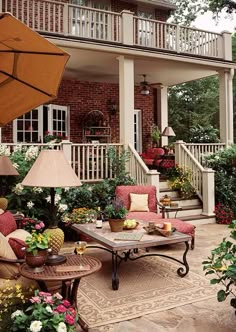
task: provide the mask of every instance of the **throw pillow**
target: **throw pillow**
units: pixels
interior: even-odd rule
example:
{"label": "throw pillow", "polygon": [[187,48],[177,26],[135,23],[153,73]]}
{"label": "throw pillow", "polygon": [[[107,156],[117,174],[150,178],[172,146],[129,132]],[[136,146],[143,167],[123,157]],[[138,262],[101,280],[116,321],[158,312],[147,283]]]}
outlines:
{"label": "throw pillow", "polygon": [[130,207],[129,211],[133,212],[136,211],[149,212],[148,203],[148,194],[138,194],[130,193],[130,198],[131,204],[130,202]]}
{"label": "throw pillow", "polygon": [[26,237],[31,235],[30,234],[28,231],[27,231],[23,229],[16,229],[15,231],[6,236],[7,241],[10,239],[8,238],[12,238],[10,237],[14,238],[21,239],[19,240],[25,241]]}
{"label": "throw pillow", "polygon": [[25,257],[25,250],[22,249],[26,247],[26,243],[22,240],[16,238],[10,237],[8,241],[8,242],[10,245],[12,249],[17,257],[17,258],[22,259]]}
{"label": "throw pillow", "polygon": [[5,236],[6,236],[17,229],[17,225],[15,220],[11,212],[10,211],[6,211],[6,212],[0,215],[0,232]]}
{"label": "throw pillow", "polygon": [[[19,275],[18,264],[13,263],[9,263],[1,261],[0,262],[0,278],[7,279],[16,279],[18,276]],[[14,252],[9,244],[7,239],[4,237],[2,233],[0,233],[0,256],[4,258],[11,259],[15,259],[17,258]]]}

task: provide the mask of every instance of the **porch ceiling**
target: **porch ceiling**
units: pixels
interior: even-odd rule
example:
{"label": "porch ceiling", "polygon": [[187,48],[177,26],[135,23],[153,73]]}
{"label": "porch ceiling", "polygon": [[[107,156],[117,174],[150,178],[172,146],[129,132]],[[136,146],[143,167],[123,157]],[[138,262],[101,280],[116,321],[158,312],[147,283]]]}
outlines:
{"label": "porch ceiling", "polygon": [[[135,84],[139,84],[143,79],[142,74],[146,74],[147,81],[151,84],[161,83],[162,85],[171,86],[185,82],[217,74],[217,68],[210,66],[188,62],[157,58],[148,58],[133,56],[135,63]],[[119,65],[118,60],[119,54],[115,53],[106,53],[98,51],[77,49],[78,48],[63,47],[71,56],[67,64],[64,75],[64,78],[80,80],[81,81],[88,81],[114,83],[119,83]]]}

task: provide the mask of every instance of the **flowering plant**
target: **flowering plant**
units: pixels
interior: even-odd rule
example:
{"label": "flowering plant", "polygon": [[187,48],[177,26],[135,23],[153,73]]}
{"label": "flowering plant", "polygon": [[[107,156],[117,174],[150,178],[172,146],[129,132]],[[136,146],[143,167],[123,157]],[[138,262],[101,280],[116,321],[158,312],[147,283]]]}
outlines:
{"label": "flowering plant", "polygon": [[174,167],[168,170],[167,175],[169,178],[168,183],[171,189],[175,190],[179,190],[182,197],[185,198],[189,198],[196,192],[191,184],[192,175],[192,171],[190,169],[176,165],[176,167]]}
{"label": "flowering plant", "polygon": [[219,202],[216,206],[214,211],[216,218],[216,222],[220,224],[230,224],[232,222],[233,218],[233,213],[230,207]]}
{"label": "flowering plant", "polygon": [[63,299],[59,293],[53,294],[36,290],[34,297],[30,298],[31,305],[25,311],[19,310],[14,311],[11,316],[12,320],[12,324],[11,331],[21,331],[44,332],[49,331],[66,332],[70,332],[75,331],[76,326],[78,319],[78,315],[77,311],[73,308],[69,301]]}
{"label": "flowering plant", "polygon": [[63,222],[71,224],[72,223],[77,223],[82,224],[87,222],[91,222],[93,221],[92,214],[93,216],[95,215],[96,217],[96,211],[92,209],[89,209],[84,207],[82,208],[76,208],[72,210],[72,212],[64,214],[62,218]]}
{"label": "flowering plant", "polygon": [[122,200],[118,199],[114,199],[111,204],[107,205],[105,209],[105,213],[108,218],[111,219],[121,219],[125,218],[125,217],[128,212],[128,211],[124,206],[124,204]]}
{"label": "flowering plant", "polygon": [[34,229],[35,230],[38,232],[42,232],[45,227],[45,224],[41,221],[36,218],[32,218],[24,217],[21,223],[22,223],[22,228],[31,233]]}
{"label": "flowering plant", "polygon": [[59,143],[63,140],[66,140],[67,138],[67,137],[62,135],[61,133],[57,133],[55,132],[51,133],[47,131],[46,133],[45,131],[45,137],[44,135],[43,141],[46,143],[52,142],[55,143]]}
{"label": "flowering plant", "polygon": [[33,231],[30,236],[27,236],[25,242],[27,246],[26,251],[28,252],[32,252],[34,256],[37,255],[38,251],[39,250],[43,250],[48,248],[49,234],[50,233],[38,233],[35,231]]}

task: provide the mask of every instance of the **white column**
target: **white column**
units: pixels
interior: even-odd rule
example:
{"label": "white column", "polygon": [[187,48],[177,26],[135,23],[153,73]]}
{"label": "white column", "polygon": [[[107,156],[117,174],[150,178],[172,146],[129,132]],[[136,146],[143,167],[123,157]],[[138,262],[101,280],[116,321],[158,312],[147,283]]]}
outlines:
{"label": "white column", "polygon": [[[161,114],[160,119],[161,123],[161,127],[160,129],[162,133],[166,126],[168,126],[168,101],[167,86],[162,86],[162,88],[160,90],[160,94],[159,94],[161,98],[160,104],[161,106]],[[168,137],[166,136],[161,136],[161,146],[169,145],[168,144]]]}
{"label": "white column", "polygon": [[120,142],[126,145],[130,143],[134,145],[134,63],[133,59],[129,59],[122,56],[118,57],[119,63],[119,91],[120,125]]}
{"label": "white column", "polygon": [[226,145],[233,143],[233,90],[232,81],[234,73],[235,72],[231,69],[232,70],[226,70],[219,73],[219,108],[220,117],[219,115],[220,123],[220,137],[222,142],[226,143]]}
{"label": "white column", "polygon": [[122,43],[124,44],[133,45],[134,43],[133,39],[134,33],[134,18],[133,20],[134,15],[135,14],[127,10],[123,10],[121,13],[122,21],[121,20],[122,26]]}
{"label": "white column", "polygon": [[202,181],[203,189],[202,187],[203,197],[202,201],[203,203],[203,211],[202,213],[203,215],[212,216],[214,215],[215,201],[215,180],[214,182],[215,175],[215,171],[211,169],[204,169],[203,173],[202,174],[203,178]]}

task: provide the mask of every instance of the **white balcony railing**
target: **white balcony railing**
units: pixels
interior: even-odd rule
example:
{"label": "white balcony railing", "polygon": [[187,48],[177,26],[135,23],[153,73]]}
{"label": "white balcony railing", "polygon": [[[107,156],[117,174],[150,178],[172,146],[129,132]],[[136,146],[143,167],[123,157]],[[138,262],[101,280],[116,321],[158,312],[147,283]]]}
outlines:
{"label": "white balcony railing", "polygon": [[203,165],[204,163],[204,157],[217,152],[220,150],[225,149],[226,145],[225,143],[186,143],[185,145],[186,147],[198,162]]}
{"label": "white balcony railing", "polygon": [[231,38],[230,34],[224,33],[220,34],[203,30],[181,26],[151,19],[146,19],[134,16],[131,12],[124,11],[119,13],[49,0],[0,0],[0,6],[3,12],[10,12],[20,20],[33,29],[39,32],[58,35],[66,37],[70,36],[106,42],[134,45],[149,48],[193,55],[231,60]]}

